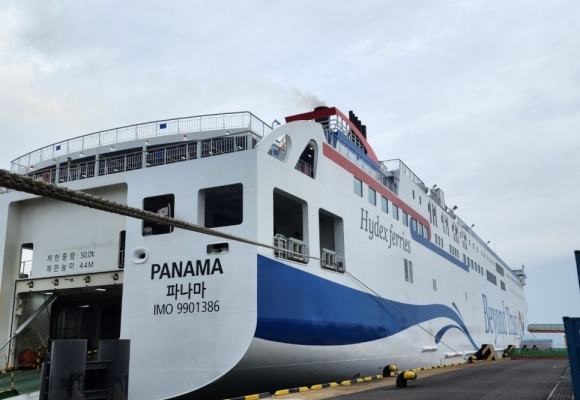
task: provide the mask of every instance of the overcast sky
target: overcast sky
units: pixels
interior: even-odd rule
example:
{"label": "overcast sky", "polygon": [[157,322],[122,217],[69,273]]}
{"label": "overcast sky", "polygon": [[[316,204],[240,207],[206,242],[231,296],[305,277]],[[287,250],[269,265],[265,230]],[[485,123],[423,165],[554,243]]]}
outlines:
{"label": "overcast sky", "polygon": [[100,130],[152,120],[209,113],[248,110],[268,122],[308,109],[319,100],[346,112],[352,108],[367,126],[369,139],[380,159],[400,158],[429,186],[436,184],[444,190],[448,206],[458,205],[457,214],[477,232],[513,269],[525,265],[528,277],[525,289],[530,308],[527,320],[532,323],[561,323],[561,315],[580,316],[580,296],[573,251],[580,248],[580,2],[547,0],[503,1],[180,1],[1,1],[0,12],[0,167],[9,168],[10,161],[32,150],[60,140]]}

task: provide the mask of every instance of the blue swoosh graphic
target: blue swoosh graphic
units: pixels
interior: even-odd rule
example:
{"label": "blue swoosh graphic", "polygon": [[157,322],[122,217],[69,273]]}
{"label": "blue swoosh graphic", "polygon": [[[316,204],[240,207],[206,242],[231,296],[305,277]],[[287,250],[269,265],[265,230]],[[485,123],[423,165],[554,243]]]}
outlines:
{"label": "blue swoosh graphic", "polygon": [[[271,341],[301,345],[315,345],[319,346],[346,345],[371,341],[391,336],[420,323],[437,318],[447,318],[453,321],[467,337],[472,345],[477,349],[460,315],[450,307],[442,304],[414,305],[384,299],[319,277],[258,254],[258,316],[255,337]],[[345,283],[351,280],[346,276],[341,276]]]}
{"label": "blue swoosh graphic", "polygon": [[457,329],[464,333],[470,341],[472,345],[475,349],[479,349],[473,341],[470,335],[465,332],[462,328],[456,325],[446,325],[445,327],[441,328],[439,332],[435,335],[435,343],[437,344],[442,341],[441,340],[443,336],[448,330],[453,329]]}
{"label": "blue swoosh graphic", "polygon": [[456,302],[452,302],[452,305],[453,307],[457,312],[461,318],[462,320],[463,318],[460,311],[459,310],[455,303]]}

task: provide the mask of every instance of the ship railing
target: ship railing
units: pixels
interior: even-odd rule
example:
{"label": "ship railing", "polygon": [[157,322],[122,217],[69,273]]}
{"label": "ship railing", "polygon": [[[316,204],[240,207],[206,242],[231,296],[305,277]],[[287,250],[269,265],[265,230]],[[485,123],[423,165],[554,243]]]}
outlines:
{"label": "ship railing", "polygon": [[248,141],[246,136],[233,135],[231,136],[219,137],[201,141],[201,157],[208,157],[233,152],[246,150],[248,147]]}
{"label": "ship railing", "polygon": [[365,151],[365,147],[359,138],[352,130],[344,120],[338,116],[334,115],[329,117],[328,120],[321,120],[320,122],[322,125],[325,132],[331,132],[331,133],[340,131],[345,135],[359,148],[363,151]]}
{"label": "ship railing", "polygon": [[146,164],[147,167],[172,163],[189,160],[197,158],[197,142],[190,143],[157,148],[145,150]]}
{"label": "ship railing", "polygon": [[[60,167],[59,174],[59,181],[62,182],[71,181],[90,178],[94,177],[95,169],[95,161],[91,161],[87,162],[64,167]],[[54,183],[54,179],[56,179],[56,176],[52,174],[52,171],[47,171],[51,173],[50,177],[44,174],[43,179],[46,183],[46,179],[50,179],[49,183]]]}
{"label": "ship railing", "polygon": [[411,180],[422,188],[425,188],[426,186],[422,180],[415,174],[413,172],[402,160],[398,159],[393,159],[380,162],[387,172],[388,171],[400,170],[401,171],[408,176]]}
{"label": "ship railing", "polygon": [[314,171],[312,166],[304,161],[299,159],[296,165],[295,169],[312,178],[314,178]]}
{"label": "ship railing", "polygon": [[273,144],[268,152],[268,154],[275,158],[276,158],[281,161],[283,161],[285,157],[286,153],[286,151],[282,149],[274,144]]}
{"label": "ship railing", "polygon": [[276,234],[273,239],[274,246],[278,249],[273,251],[276,258],[285,259],[307,264],[309,261],[309,248],[304,242],[296,238],[288,237],[287,239],[284,235]]}
{"label": "ship railing", "polygon": [[492,255],[501,266],[503,266],[505,270],[511,271],[514,276],[517,276],[513,270],[489,247],[468,225],[457,216],[454,217],[458,225],[470,234],[479,244],[483,248]]}
{"label": "ship railing", "polygon": [[56,178],[56,169],[52,169],[50,170],[45,170],[32,173],[28,175],[33,179],[48,183],[54,183]]}
{"label": "ship railing", "polygon": [[[427,187],[421,179],[417,177],[409,167],[400,159],[391,159],[393,160],[382,161],[381,163],[385,170],[388,171],[400,170],[422,189],[426,190]],[[480,237],[466,224],[457,216],[454,213],[450,216],[454,217],[459,226],[469,233],[482,247],[496,258],[496,259],[502,266],[511,271],[511,270],[507,265]]]}
{"label": "ship railing", "polygon": [[282,161],[284,160],[286,154],[287,142],[287,135],[283,135],[278,139],[277,139],[275,143],[273,143],[269,151],[268,150],[268,154]]}
{"label": "ship railing", "polygon": [[[25,176],[48,183],[56,184],[101,176],[161,165],[190,160],[198,158],[198,143],[210,143],[209,147],[214,149],[213,153],[205,156],[214,156],[232,151],[241,151],[254,147],[257,142],[256,135],[251,132],[244,132],[234,135],[227,135],[225,141],[220,141],[221,137],[197,142],[188,142],[176,145],[161,147],[108,157],[101,156],[97,159],[76,164],[70,163],[56,167],[30,172]],[[0,195],[13,191],[9,189],[0,188]],[[223,145],[229,143],[235,145],[235,147]]]}
{"label": "ship railing", "polygon": [[355,152],[338,136],[337,131],[333,131],[331,126],[327,129],[323,123],[325,128],[326,142],[330,145],[376,180],[382,185],[395,194],[398,194],[398,179],[386,170],[381,170],[374,166]]}
{"label": "ship railing", "polygon": [[98,172],[99,176],[112,174],[142,168],[142,155],[140,151],[139,153],[135,153],[112,157],[103,158],[98,160]]}
{"label": "ship railing", "polygon": [[245,128],[262,138],[272,131],[272,127],[261,120],[250,112],[229,113],[205,115],[156,121],[117,128],[93,133],[49,145],[29,153],[12,161],[10,171],[24,174],[29,172],[29,168],[37,163],[74,153],[102,146],[135,140],[175,134],[187,134],[206,131]]}
{"label": "ship railing", "polygon": [[287,249],[294,253],[287,253],[287,259],[303,263],[309,263],[309,250],[307,245],[302,241],[296,238],[291,237],[287,239]]}
{"label": "ship railing", "polygon": [[286,237],[280,234],[276,234],[273,239],[273,246],[280,250],[274,250],[274,256],[277,258],[283,259],[287,259],[286,246]]}
{"label": "ship railing", "polygon": [[345,263],[344,258],[336,254],[336,252],[328,249],[322,248],[321,251],[321,268],[327,269],[341,273],[345,273]]}

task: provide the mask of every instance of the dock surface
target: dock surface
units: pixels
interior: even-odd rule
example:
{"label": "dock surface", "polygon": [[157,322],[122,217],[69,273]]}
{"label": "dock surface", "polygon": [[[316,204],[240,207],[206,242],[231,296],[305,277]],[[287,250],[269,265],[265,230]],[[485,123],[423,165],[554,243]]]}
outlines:
{"label": "dock surface", "polygon": [[[417,380],[408,382],[408,388],[395,388],[396,378],[384,378],[380,380],[351,386],[342,386],[293,394],[281,397],[281,400],[299,399],[306,400],[332,399],[359,400],[387,399],[391,400],[402,399],[408,400],[439,399],[443,400],[466,399],[475,400],[479,399],[492,400],[536,399],[545,400],[555,391],[556,386],[565,374],[569,365],[568,360],[557,360],[544,359],[540,360],[505,360],[476,364],[469,364],[451,368],[423,371],[419,372]],[[563,399],[566,397],[552,396],[553,399]]]}

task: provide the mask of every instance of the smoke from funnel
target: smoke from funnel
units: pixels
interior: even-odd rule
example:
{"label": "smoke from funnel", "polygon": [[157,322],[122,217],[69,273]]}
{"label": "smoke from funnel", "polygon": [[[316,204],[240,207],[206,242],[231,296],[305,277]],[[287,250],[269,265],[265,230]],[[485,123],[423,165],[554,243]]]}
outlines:
{"label": "smoke from funnel", "polygon": [[296,98],[297,103],[300,108],[304,108],[307,110],[312,110],[317,107],[322,106],[326,106],[326,102],[320,99],[316,96],[311,94],[301,92],[296,88],[294,94]]}

